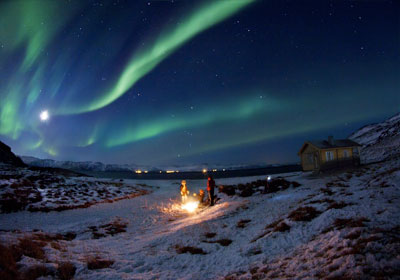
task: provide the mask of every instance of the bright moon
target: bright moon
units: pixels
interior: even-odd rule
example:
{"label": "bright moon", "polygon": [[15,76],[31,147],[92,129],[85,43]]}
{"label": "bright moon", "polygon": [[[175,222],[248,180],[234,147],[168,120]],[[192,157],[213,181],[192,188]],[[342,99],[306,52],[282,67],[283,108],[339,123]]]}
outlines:
{"label": "bright moon", "polygon": [[49,114],[47,110],[45,110],[41,112],[40,115],[40,120],[43,122],[48,120],[49,118]]}

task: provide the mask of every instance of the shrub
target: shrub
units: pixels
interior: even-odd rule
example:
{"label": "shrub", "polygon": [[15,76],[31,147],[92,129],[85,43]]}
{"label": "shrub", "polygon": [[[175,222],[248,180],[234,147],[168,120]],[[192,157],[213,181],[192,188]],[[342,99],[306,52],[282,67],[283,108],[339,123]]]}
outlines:
{"label": "shrub", "polygon": [[233,186],[228,185],[224,186],[222,185],[220,186],[219,186],[218,190],[220,191],[218,192],[224,193],[229,196],[231,196],[235,195],[235,187]]}
{"label": "shrub", "polygon": [[47,244],[43,242],[38,242],[31,239],[27,237],[26,237],[24,238],[19,239],[19,246],[21,250],[23,255],[33,258],[38,259],[44,259],[45,257],[45,253],[43,249],[43,247]]}
{"label": "shrub", "polygon": [[290,213],[288,217],[289,218],[294,221],[310,221],[321,214],[321,212],[317,210],[313,207],[307,206],[303,207],[300,207]]}
{"label": "shrub", "polygon": [[281,223],[274,227],[274,230],[275,232],[279,231],[277,232],[282,232],[289,231],[291,227],[284,222]]}
{"label": "shrub", "polygon": [[232,242],[232,240],[228,239],[221,239],[214,242],[219,244],[220,244],[220,245],[225,247],[230,245]]}
{"label": "shrub", "polygon": [[328,188],[321,188],[320,191],[324,193],[325,193],[325,194],[330,196],[334,194],[334,192]]}
{"label": "shrub", "polygon": [[175,248],[177,253],[180,254],[190,253],[191,254],[200,254],[204,255],[207,254],[203,249],[195,247],[189,246],[184,246],[176,245]]}
{"label": "shrub", "polygon": [[87,260],[87,265],[88,269],[92,270],[97,269],[102,269],[107,268],[114,264],[114,261],[112,260],[105,260],[101,259],[98,257],[92,257]]}
{"label": "shrub", "polygon": [[333,202],[329,205],[327,209],[341,209],[347,206],[351,205],[353,204],[349,204],[345,202],[341,201],[342,202]]}
{"label": "shrub", "polygon": [[207,238],[212,238],[216,236],[216,233],[208,232],[203,235]]}
{"label": "shrub", "polygon": [[240,228],[244,228],[248,225],[246,224],[252,221],[251,220],[245,219],[244,220],[240,220],[237,224],[237,227]]}
{"label": "shrub", "polygon": [[251,186],[247,186],[243,189],[242,189],[239,195],[239,196],[243,197],[247,197],[252,196],[254,192],[252,187]]}
{"label": "shrub", "polygon": [[58,265],[57,274],[57,275],[60,280],[68,280],[73,279],[73,275],[74,276],[76,271],[76,267],[70,262],[65,262]]}
{"label": "shrub", "polygon": [[13,250],[9,247],[4,246],[0,244],[0,279],[8,280],[9,279],[17,279],[18,277],[18,272],[16,262],[16,258],[14,254],[13,255]]}
{"label": "shrub", "polygon": [[37,265],[30,267],[28,270],[24,275],[24,279],[29,280],[34,280],[40,277],[51,276],[55,275],[54,274],[50,269],[43,265]]}

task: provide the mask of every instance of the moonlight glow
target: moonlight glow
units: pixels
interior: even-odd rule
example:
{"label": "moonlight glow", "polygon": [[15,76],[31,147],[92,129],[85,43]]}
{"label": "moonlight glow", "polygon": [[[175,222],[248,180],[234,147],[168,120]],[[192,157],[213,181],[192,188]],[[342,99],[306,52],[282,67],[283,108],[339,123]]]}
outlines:
{"label": "moonlight glow", "polygon": [[41,121],[43,122],[48,121],[49,117],[49,113],[48,110],[45,110],[41,112],[39,116]]}

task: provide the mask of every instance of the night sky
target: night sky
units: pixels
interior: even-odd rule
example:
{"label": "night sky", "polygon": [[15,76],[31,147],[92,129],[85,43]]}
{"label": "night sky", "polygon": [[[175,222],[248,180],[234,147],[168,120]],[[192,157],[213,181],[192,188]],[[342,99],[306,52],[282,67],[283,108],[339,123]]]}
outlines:
{"label": "night sky", "polygon": [[400,111],[400,1],[299,1],[268,0],[170,1],[68,1],[15,0],[0,2],[0,140],[10,145],[17,154],[62,160],[84,161],[89,160],[111,163],[162,164],[191,164],[204,163],[239,164],[296,162],[298,152],[304,140],[326,138],[329,134],[341,139],[365,124],[382,120]]}

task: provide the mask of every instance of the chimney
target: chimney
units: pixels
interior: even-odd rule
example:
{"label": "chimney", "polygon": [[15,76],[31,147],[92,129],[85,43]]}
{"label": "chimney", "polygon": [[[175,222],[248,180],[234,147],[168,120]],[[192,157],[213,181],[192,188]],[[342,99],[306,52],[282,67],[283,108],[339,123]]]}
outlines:
{"label": "chimney", "polygon": [[334,140],[333,136],[328,136],[328,142],[330,145],[334,145]]}

